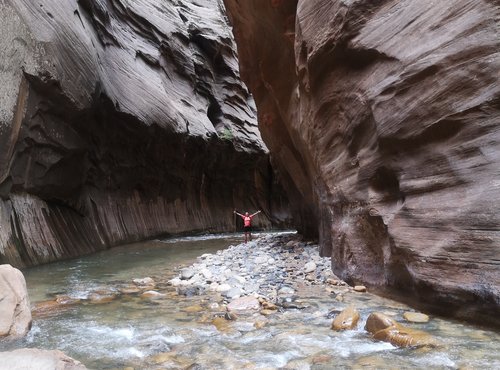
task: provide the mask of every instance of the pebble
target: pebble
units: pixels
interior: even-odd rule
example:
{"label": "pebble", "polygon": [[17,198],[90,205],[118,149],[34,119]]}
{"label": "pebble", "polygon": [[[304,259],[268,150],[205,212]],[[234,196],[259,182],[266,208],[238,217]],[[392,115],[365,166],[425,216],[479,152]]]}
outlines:
{"label": "pebble", "polygon": [[310,273],[315,271],[317,267],[315,263],[313,262],[309,262],[305,264],[304,268],[304,272],[306,273]]}

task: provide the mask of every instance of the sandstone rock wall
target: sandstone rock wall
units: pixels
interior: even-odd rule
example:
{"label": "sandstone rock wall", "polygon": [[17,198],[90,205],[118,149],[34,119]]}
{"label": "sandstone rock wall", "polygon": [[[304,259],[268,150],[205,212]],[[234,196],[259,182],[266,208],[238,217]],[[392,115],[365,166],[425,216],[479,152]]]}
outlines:
{"label": "sandstone rock wall", "polygon": [[0,262],[20,266],[33,265],[88,253],[121,243],[130,242],[162,234],[192,231],[232,231],[235,227],[232,209],[264,210],[265,217],[259,217],[257,226],[266,227],[283,224],[288,218],[287,202],[273,174],[268,155],[257,128],[253,99],[240,80],[233,38],[223,13],[223,5],[217,1],[166,1],[82,0],[56,1],[0,0],[0,50]]}
{"label": "sandstone rock wall", "polygon": [[[254,0],[250,1],[225,0],[238,47],[241,74],[255,97],[261,131],[292,197],[292,208],[312,213],[315,217],[297,218],[304,230],[318,230],[323,254],[331,257],[334,271],[345,279],[383,286],[391,285],[428,302],[453,303],[458,315],[470,318],[476,302],[496,310],[500,304],[500,130],[500,65],[499,2],[485,0],[431,1]],[[449,304],[440,307],[448,314],[454,311]]]}

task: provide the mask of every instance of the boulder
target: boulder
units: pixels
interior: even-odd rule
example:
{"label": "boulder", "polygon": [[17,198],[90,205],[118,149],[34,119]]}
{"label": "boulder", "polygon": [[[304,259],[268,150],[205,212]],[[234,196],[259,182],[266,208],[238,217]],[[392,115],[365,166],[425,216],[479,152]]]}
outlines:
{"label": "boulder", "polygon": [[396,326],[396,321],[381,313],[375,312],[369,315],[366,322],[365,326],[365,330],[366,330],[372,334],[374,334],[381,330],[385,329],[392,326]]}
{"label": "boulder", "polygon": [[441,344],[429,334],[425,332],[405,327],[397,323],[395,326],[391,326],[385,329],[380,330],[373,335],[375,339],[388,342],[399,347],[436,347]]}
{"label": "boulder", "polygon": [[83,364],[67,356],[59,350],[51,350],[53,351],[36,349],[20,349],[8,352],[0,352],[1,365],[0,366],[2,369],[17,370],[83,370],[87,369]]}
{"label": "boulder", "polygon": [[353,291],[360,292],[366,292],[366,290],[367,290],[365,286],[361,285],[358,285],[353,288],[355,290]]}
{"label": "boulder", "polygon": [[354,307],[350,306],[345,309],[338,315],[336,317],[332,323],[331,328],[336,331],[347,330],[351,330],[356,328],[359,320],[360,316],[357,310]]}
{"label": "boulder", "polygon": [[375,339],[388,342],[399,347],[435,347],[440,345],[439,341],[438,341],[429,334],[425,332],[405,327],[395,321],[382,313],[374,312],[368,318],[364,329],[371,333]]}
{"label": "boulder", "polygon": [[0,265],[0,338],[13,339],[21,337],[25,335],[30,330],[32,322],[32,317],[30,308],[30,304],[24,277],[21,271],[7,264]]}

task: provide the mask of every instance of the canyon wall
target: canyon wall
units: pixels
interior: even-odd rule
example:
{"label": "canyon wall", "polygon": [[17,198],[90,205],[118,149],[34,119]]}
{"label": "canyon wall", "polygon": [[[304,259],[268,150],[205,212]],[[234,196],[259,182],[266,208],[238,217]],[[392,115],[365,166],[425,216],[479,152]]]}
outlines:
{"label": "canyon wall", "polygon": [[261,132],[291,197],[292,207],[303,216],[296,219],[300,228],[319,235],[323,255],[332,257],[332,269],[343,278],[355,282],[363,282],[373,287],[395,287],[422,302],[438,303],[441,312],[469,318],[482,312],[490,316],[500,305],[500,63],[499,2],[484,0],[431,1],[393,0],[262,0],[248,1],[224,0],[238,47],[241,75],[255,97]]}
{"label": "canyon wall", "polygon": [[68,0],[62,1],[0,0],[0,51],[0,262],[23,267],[81,255],[113,246],[166,234],[199,231],[234,231],[238,225],[232,211],[236,208],[241,211],[262,209],[263,213],[256,218],[256,226],[265,228],[286,223],[288,219],[287,201],[272,172],[268,152],[258,132],[254,100],[240,79],[234,41],[221,2],[206,0],[189,2],[183,1]]}

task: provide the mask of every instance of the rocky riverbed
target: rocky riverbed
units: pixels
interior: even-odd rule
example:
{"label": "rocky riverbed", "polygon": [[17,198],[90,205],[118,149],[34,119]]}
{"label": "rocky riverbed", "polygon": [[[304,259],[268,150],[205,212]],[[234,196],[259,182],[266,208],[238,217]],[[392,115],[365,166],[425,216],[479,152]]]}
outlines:
{"label": "rocky riverbed", "polygon": [[352,287],[332,274],[328,258],[319,257],[317,244],[292,233],[263,235],[248,244],[239,244],[242,236],[187,238],[154,241],[110,250],[97,255],[28,270],[26,274],[28,288],[34,305],[33,328],[25,339],[1,344],[0,351],[10,351],[21,348],[58,349],[91,369],[171,369],[245,369],[418,368],[424,367],[446,369],[473,368],[500,368],[500,361],[495,349],[500,340],[498,333],[416,312],[406,305],[372,294],[362,286]]}

